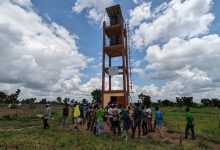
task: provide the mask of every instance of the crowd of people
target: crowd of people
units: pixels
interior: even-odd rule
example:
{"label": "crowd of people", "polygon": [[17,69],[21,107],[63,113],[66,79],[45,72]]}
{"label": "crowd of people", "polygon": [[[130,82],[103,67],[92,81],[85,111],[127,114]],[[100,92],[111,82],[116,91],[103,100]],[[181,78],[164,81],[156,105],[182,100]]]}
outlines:
{"label": "crowd of people", "polygon": [[[163,115],[158,106],[155,107],[155,115],[153,120],[153,114],[150,106],[142,106],[138,103],[132,107],[128,106],[125,108],[121,105],[114,103],[110,103],[104,108],[100,105],[96,104],[84,105],[76,102],[76,103],[72,105],[72,121],[76,130],[79,130],[79,124],[86,124],[87,131],[90,131],[98,136],[102,136],[104,132],[104,123],[106,122],[109,128],[110,134],[115,135],[117,134],[127,140],[129,136],[135,138],[136,134],[136,128],[137,130],[137,135],[139,139],[141,135],[146,136],[150,132],[154,132],[154,131],[158,132],[161,138],[165,138],[162,126],[163,124]],[[194,123],[193,122],[194,119],[191,113],[189,108],[186,108],[186,112],[185,114],[186,120],[185,137],[187,140],[189,129],[190,129],[192,133],[192,139],[195,139]],[[70,114],[69,111],[70,106],[66,103],[63,108],[62,118],[63,124],[63,128],[69,128],[69,123],[68,118]],[[49,128],[48,120],[51,116],[51,109],[48,103],[46,106],[45,113],[43,117],[44,129]]]}

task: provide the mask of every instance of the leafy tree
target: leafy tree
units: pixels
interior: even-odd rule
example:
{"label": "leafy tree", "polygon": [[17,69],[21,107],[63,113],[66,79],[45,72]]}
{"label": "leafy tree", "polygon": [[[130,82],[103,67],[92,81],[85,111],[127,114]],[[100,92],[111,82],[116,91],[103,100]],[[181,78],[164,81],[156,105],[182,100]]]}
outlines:
{"label": "leafy tree", "polygon": [[162,105],[165,106],[172,106],[173,102],[170,101],[166,99],[162,101]]}
{"label": "leafy tree", "polygon": [[7,96],[7,97],[4,102],[6,103],[10,103],[15,104],[19,102],[18,99],[18,97],[21,91],[20,89],[17,89],[16,92],[11,94],[12,95]]}
{"label": "leafy tree", "polygon": [[67,103],[69,103],[70,99],[71,98],[64,98],[63,102],[66,104]]}
{"label": "leafy tree", "polygon": [[193,103],[193,97],[181,97],[183,101],[183,104],[188,107],[191,107]]}
{"label": "leafy tree", "polygon": [[211,106],[212,104],[211,100],[207,98],[203,98],[202,100],[201,98],[201,103],[205,106]]}
{"label": "leafy tree", "polygon": [[88,104],[88,101],[85,99],[83,99],[82,102],[84,104]]}
{"label": "leafy tree", "polygon": [[220,100],[216,98],[212,98],[214,99],[211,99],[212,105],[214,107],[220,107]]}
{"label": "leafy tree", "polygon": [[46,104],[47,102],[46,98],[44,98],[38,103],[41,104]]}
{"label": "leafy tree", "polygon": [[158,100],[157,103],[160,107],[162,105],[162,101],[160,100]]}
{"label": "leafy tree", "polygon": [[91,95],[92,97],[94,102],[97,103],[101,103],[102,99],[102,91],[99,89],[97,89],[93,91],[92,90]]}
{"label": "leafy tree", "polygon": [[0,91],[0,103],[4,103],[7,98],[8,95],[6,95],[8,94],[2,91]]}
{"label": "leafy tree", "polygon": [[182,98],[178,97],[176,97],[176,102],[177,106],[182,107],[183,106],[183,102]]}
{"label": "leafy tree", "polygon": [[29,99],[24,99],[20,102],[23,104],[31,104],[35,103],[36,99],[37,98],[27,98]]}
{"label": "leafy tree", "polygon": [[73,103],[72,104],[76,101],[73,99],[69,101],[71,102],[69,103]]}
{"label": "leafy tree", "polygon": [[62,98],[61,97],[57,97],[57,102],[61,104],[62,102]]}
{"label": "leafy tree", "polygon": [[138,95],[138,97],[142,102],[142,104],[146,106],[150,106],[151,104],[151,97],[149,95],[145,95],[142,93]]}

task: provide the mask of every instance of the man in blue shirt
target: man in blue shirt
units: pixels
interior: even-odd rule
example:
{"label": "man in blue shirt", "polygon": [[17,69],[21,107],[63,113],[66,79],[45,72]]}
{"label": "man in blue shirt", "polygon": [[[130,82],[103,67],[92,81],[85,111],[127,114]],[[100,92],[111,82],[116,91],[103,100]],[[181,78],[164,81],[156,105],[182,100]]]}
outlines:
{"label": "man in blue shirt", "polygon": [[163,120],[162,119],[162,112],[160,111],[158,106],[156,106],[155,109],[156,113],[155,111],[155,115],[156,117],[155,118],[156,122],[155,120],[156,125],[156,129],[159,131],[161,139],[162,138],[164,138],[162,127]]}

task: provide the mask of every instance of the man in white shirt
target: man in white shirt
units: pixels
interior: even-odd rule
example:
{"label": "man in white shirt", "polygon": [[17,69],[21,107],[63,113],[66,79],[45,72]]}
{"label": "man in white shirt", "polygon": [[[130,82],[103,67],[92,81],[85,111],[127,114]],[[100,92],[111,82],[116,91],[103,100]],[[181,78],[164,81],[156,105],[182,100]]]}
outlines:
{"label": "man in white shirt", "polygon": [[112,110],[113,118],[113,126],[114,136],[116,132],[116,128],[118,128],[118,133],[120,136],[121,133],[120,120],[119,116],[120,118],[119,113],[120,115],[120,109],[119,109],[117,104],[115,105],[114,105]]}
{"label": "man in white shirt", "polygon": [[50,119],[51,115],[51,109],[49,104],[46,104],[46,106],[45,113],[43,117],[44,129],[45,129],[50,127],[48,123],[48,119]]}
{"label": "man in white shirt", "polygon": [[111,133],[113,130],[113,117],[112,110],[113,106],[114,105],[110,104],[110,108],[108,110],[108,120]]}
{"label": "man in white shirt", "polygon": [[147,116],[148,130],[150,133],[152,130],[152,111],[149,107],[148,105],[146,109]]}

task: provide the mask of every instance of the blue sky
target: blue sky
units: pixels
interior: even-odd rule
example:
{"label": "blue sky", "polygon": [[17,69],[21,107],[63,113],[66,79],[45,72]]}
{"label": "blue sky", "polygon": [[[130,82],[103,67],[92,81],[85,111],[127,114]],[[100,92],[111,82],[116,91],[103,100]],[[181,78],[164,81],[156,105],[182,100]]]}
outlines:
{"label": "blue sky", "polygon": [[[79,100],[83,98],[91,99],[90,93],[93,89],[101,87],[101,63],[102,41],[102,23],[104,8],[116,4],[120,4],[124,18],[130,22],[132,46],[131,45],[132,61],[132,73],[134,84],[134,91],[133,98],[137,100],[137,95],[142,92],[151,96],[153,100],[163,99],[167,98],[173,100],[178,96],[193,96],[196,101],[206,97],[215,98],[219,98],[220,85],[219,80],[218,65],[220,65],[219,56],[220,36],[220,24],[219,11],[220,2],[216,0],[155,0],[151,1],[141,0],[104,0],[102,1],[94,0],[9,0],[9,1],[3,0],[0,4],[0,30],[5,32],[0,33],[0,39],[7,36],[9,41],[1,40],[0,45],[1,49],[0,54],[5,56],[0,67],[1,72],[8,72],[0,75],[1,90],[11,93],[17,88],[22,88],[21,98],[33,97],[53,99],[58,96],[67,97],[71,97]],[[116,76],[114,83],[116,90],[121,86],[121,81]]]}

